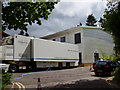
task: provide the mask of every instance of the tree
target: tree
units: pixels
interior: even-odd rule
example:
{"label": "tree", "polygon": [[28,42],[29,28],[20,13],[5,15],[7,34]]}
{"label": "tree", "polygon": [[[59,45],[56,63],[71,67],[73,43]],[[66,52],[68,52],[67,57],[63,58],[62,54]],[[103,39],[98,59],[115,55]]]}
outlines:
{"label": "tree", "polygon": [[22,30],[20,32],[20,34],[24,34],[25,31],[27,34],[27,29],[28,31],[27,27],[28,25],[32,25],[32,23],[36,23],[40,25],[42,24],[41,20],[42,18],[46,20],[48,19],[48,14],[49,16],[54,8],[54,5],[58,3],[56,2],[35,2],[37,3],[29,2],[10,2],[8,7],[7,5],[6,8],[3,4],[2,7],[2,30],[5,31],[3,30],[10,29],[8,30],[12,29],[16,30],[18,29]]}
{"label": "tree", "polygon": [[82,26],[82,23],[80,21],[80,26]]}
{"label": "tree", "polygon": [[103,26],[104,19],[100,17],[100,20],[98,21],[101,27]]}
{"label": "tree", "polygon": [[76,26],[79,27],[77,26],[82,26],[82,25],[81,21],[80,24]]}
{"label": "tree", "polygon": [[104,30],[110,32],[112,35],[114,40],[116,53],[119,54],[120,54],[120,1],[115,1],[117,2],[109,2],[108,5],[108,9],[105,10],[104,19],[103,26]]}
{"label": "tree", "polygon": [[[118,56],[118,59],[115,60],[120,60],[120,1],[116,0],[113,2],[108,2],[108,9],[106,9],[104,15],[104,19],[103,26],[104,30],[111,33],[113,37],[115,45],[116,56]],[[116,80],[120,85],[120,67],[116,68],[115,72],[115,76],[114,80]]]}
{"label": "tree", "polygon": [[97,21],[93,15],[93,14],[89,15],[88,16],[88,17],[86,21],[87,22],[86,25],[89,26],[98,26],[94,24],[97,22]]}

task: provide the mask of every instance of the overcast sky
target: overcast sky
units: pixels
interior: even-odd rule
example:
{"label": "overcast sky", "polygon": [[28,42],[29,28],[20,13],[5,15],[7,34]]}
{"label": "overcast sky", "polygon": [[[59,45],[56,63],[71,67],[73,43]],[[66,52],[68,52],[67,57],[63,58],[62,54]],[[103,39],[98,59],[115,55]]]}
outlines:
{"label": "overcast sky", "polygon": [[[40,26],[36,24],[32,24],[32,26],[28,26],[28,32],[30,36],[40,37],[44,36],[57,32],[65,30],[70,28],[75,27],[81,22],[83,25],[84,26],[85,26],[86,20],[89,14],[93,14],[97,20],[99,20],[100,16],[101,18],[104,13],[104,9],[106,8],[106,0],[61,0],[61,2],[59,2],[59,3],[55,5],[55,8],[49,16],[48,20],[42,20],[42,25]],[[18,34],[19,30],[15,31],[13,30],[6,30],[7,33],[11,35],[16,34]]]}

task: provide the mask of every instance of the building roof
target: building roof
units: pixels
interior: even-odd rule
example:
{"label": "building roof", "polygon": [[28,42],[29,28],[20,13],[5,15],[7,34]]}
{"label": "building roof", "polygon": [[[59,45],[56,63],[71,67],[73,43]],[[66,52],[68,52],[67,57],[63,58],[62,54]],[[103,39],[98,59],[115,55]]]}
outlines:
{"label": "building roof", "polygon": [[0,47],[2,44],[2,38],[5,37],[10,36],[10,35],[4,32],[0,32]]}
{"label": "building roof", "polygon": [[67,29],[63,31],[57,32],[46,36],[40,37],[43,39],[47,39],[51,37],[53,37],[57,35],[58,35],[72,31],[74,31],[76,29],[97,29],[102,30],[102,28],[100,27],[87,26],[79,26],[75,27],[72,28],[68,29]]}
{"label": "building roof", "polygon": [[0,36],[2,36],[2,38],[5,37],[10,36],[10,35],[4,32],[0,32]]}

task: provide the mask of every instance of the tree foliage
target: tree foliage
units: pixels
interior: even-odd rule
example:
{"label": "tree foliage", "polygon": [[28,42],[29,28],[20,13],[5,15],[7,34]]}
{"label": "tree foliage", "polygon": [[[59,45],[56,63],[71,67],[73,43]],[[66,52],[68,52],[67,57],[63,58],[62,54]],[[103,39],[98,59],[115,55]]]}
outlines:
{"label": "tree foliage", "polygon": [[[105,11],[104,18],[103,26],[104,30],[110,32],[112,35],[114,40],[115,46],[116,55],[118,56],[118,59],[115,60],[120,60],[120,1],[116,0],[111,2],[110,0],[108,3],[108,7]],[[120,67],[118,68],[116,68],[115,74],[115,78],[114,78],[117,82],[118,83],[120,84]]]}
{"label": "tree foliage", "polygon": [[110,32],[112,35],[114,39],[116,53],[118,53],[119,55],[120,51],[120,1],[118,2],[119,1],[115,2],[109,2],[108,5],[108,9],[105,10],[104,19],[103,26],[104,30]]}
{"label": "tree foliage", "polygon": [[98,21],[101,27],[103,27],[103,25],[104,19],[100,17],[99,21]]}
{"label": "tree foliage", "polygon": [[22,31],[19,33],[23,33],[23,31],[27,32],[27,27],[28,25],[32,25],[32,23],[36,23],[40,25],[42,24],[41,19],[45,19],[46,21],[48,18],[48,14],[49,16],[54,8],[54,5],[58,3],[56,2],[35,2],[37,3],[29,2],[11,2],[10,1],[9,6],[4,7],[4,5],[2,5],[2,27],[3,31],[7,29],[12,29],[16,30],[19,29]]}
{"label": "tree foliage", "polygon": [[0,85],[1,83],[2,87],[0,87],[2,90],[4,90],[6,86],[6,85],[10,84],[10,80],[12,76],[12,73],[10,73],[3,71],[1,75],[0,73],[0,80],[2,80],[2,82],[0,82]]}
{"label": "tree foliage", "polygon": [[86,21],[86,25],[89,26],[98,26],[94,24],[97,22],[97,21],[95,17],[94,18],[93,14],[89,14],[91,15],[88,15],[88,17]]}

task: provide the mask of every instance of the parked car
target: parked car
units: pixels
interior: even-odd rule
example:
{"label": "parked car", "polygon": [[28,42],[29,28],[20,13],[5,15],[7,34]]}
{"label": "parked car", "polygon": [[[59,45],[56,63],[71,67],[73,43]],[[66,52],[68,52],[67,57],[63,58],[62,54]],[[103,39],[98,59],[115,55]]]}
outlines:
{"label": "parked car", "polygon": [[0,63],[0,70],[3,71],[7,72],[9,68],[9,64],[6,64]]}
{"label": "parked car", "polygon": [[93,64],[93,68],[96,76],[105,75],[111,75],[111,71],[112,73],[115,69],[115,68],[120,66],[120,64],[118,62],[109,60],[98,60],[94,63]]}

